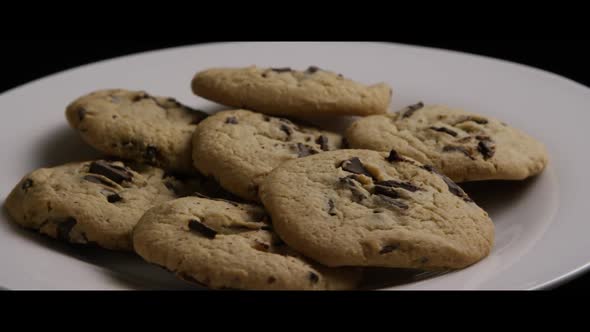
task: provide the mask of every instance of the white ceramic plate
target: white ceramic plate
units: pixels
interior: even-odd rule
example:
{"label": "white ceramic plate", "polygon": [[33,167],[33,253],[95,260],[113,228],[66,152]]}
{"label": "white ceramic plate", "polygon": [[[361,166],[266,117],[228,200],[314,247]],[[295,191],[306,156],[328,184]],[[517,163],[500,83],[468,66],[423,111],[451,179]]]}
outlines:
{"label": "white ceramic plate", "polygon": [[[366,83],[385,81],[395,88],[392,110],[420,101],[445,104],[499,118],[511,125],[523,129],[546,144],[551,154],[550,165],[541,176],[522,182],[503,182],[469,185],[466,189],[480,205],[489,212],[496,225],[496,245],[488,258],[467,269],[396,286],[389,289],[537,289],[554,285],[583,271],[590,261],[590,223],[586,211],[590,186],[588,147],[590,115],[590,89],[559,76],[524,66],[483,57],[419,47],[374,43],[228,43],[170,49],[119,58],[81,67],[48,77],[17,88],[0,95],[0,149],[3,161],[0,176],[0,199],[4,199],[20,178],[34,169],[97,156],[67,126],[64,116],[65,105],[79,96],[94,90],[114,87],[145,90],[153,94],[172,96],[189,105],[206,110],[220,109],[216,105],[193,96],[190,90],[190,81],[195,71],[216,66],[244,66],[254,64],[263,66],[304,68],[314,65],[342,73],[347,76]],[[144,263],[133,255],[91,249],[75,252],[68,246],[14,226],[4,211],[0,216],[0,287],[15,289],[185,289],[192,287],[177,280],[162,269]]]}

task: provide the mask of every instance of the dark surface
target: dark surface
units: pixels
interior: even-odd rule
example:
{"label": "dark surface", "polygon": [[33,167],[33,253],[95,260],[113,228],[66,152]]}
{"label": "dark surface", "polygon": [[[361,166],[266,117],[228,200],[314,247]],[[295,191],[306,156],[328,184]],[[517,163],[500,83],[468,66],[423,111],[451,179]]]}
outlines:
{"label": "dark surface", "polygon": [[[197,40],[155,40],[150,41],[142,40],[3,40],[3,47],[1,68],[0,91],[25,83],[40,77],[84,64],[117,56],[150,50],[190,44],[201,43]],[[589,41],[583,40],[422,40],[400,39],[396,42],[451,49],[495,57],[526,64],[554,72],[580,82],[586,85],[590,85],[590,67],[587,63],[590,58],[590,49],[585,49]]]}
{"label": "dark surface", "polygon": [[[150,50],[176,46],[201,43],[197,40],[133,40],[3,40],[3,50],[0,65],[0,92],[53,73],[81,65],[118,56]],[[587,62],[590,57],[590,49],[586,48],[588,40],[418,40],[400,39],[395,42],[450,49],[494,57],[521,63],[547,70],[577,81],[590,87],[590,67]],[[570,290],[590,289],[590,272],[555,289]]]}

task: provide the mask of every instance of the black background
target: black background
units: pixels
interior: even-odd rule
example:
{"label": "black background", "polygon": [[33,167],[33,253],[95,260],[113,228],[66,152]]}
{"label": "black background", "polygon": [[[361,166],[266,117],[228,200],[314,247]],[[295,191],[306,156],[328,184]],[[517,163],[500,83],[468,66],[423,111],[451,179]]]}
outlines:
{"label": "black background", "polygon": [[[150,50],[190,44],[203,43],[199,40],[3,40],[0,65],[0,92],[9,89],[47,75],[84,64],[113,57]],[[590,50],[587,46],[589,40],[437,40],[399,39],[392,42],[397,42],[450,49],[495,57],[525,64],[553,72],[590,86],[590,67],[588,63],[590,56]],[[590,289],[590,272],[583,276],[556,288],[560,290],[573,290]]]}

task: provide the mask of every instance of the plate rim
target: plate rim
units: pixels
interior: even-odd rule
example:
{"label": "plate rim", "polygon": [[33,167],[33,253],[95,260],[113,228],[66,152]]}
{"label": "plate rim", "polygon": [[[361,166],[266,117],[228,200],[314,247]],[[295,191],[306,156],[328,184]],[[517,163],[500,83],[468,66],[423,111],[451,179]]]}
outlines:
{"label": "plate rim", "polygon": [[[232,45],[237,46],[247,44],[320,44],[323,42],[254,42],[250,41],[228,42],[210,42],[167,47],[131,53],[87,63],[49,74],[29,81],[10,88],[0,93],[0,99],[8,95],[26,89],[30,86],[48,80],[55,79],[62,75],[66,75],[72,72],[94,66],[101,65],[125,59],[133,60],[134,57],[153,56],[158,56],[159,53],[172,53],[187,49]],[[360,46],[370,45],[380,47],[400,47],[408,49],[415,49],[433,53],[433,55],[440,53],[458,56],[464,56],[501,64],[511,66],[515,69],[524,70],[540,75],[544,75],[548,79],[560,81],[581,92],[588,94],[590,93],[590,87],[573,79],[566,77],[551,71],[526,64],[485,55],[450,49],[406,43],[392,42],[329,42],[335,44],[356,44]],[[589,271],[590,269],[590,261],[578,267],[541,284],[529,287],[527,290],[539,290],[552,289],[560,286]],[[394,288],[386,288],[380,290],[398,290]],[[0,285],[0,289],[9,289],[4,286]]]}

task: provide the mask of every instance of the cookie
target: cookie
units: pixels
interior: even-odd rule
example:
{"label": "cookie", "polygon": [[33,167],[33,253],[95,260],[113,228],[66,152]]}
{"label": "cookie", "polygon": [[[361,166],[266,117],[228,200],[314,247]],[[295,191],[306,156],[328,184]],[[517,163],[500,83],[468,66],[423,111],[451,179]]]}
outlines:
{"label": "cookie", "polygon": [[222,187],[238,196],[251,201],[257,201],[258,186],[267,174],[282,163],[286,161],[325,151],[338,149],[342,143],[342,137],[337,134],[319,130],[311,127],[296,124],[286,119],[273,117],[245,110],[222,111],[212,115],[199,124],[193,138],[193,154],[194,166],[205,175],[214,177]]}
{"label": "cookie", "polygon": [[353,123],[347,131],[346,136],[351,148],[387,151],[394,149],[401,154],[412,158],[423,163],[435,166],[452,179],[457,182],[484,180],[520,180],[542,173],[548,162],[548,154],[543,144],[521,131],[493,118],[437,105],[429,106],[420,103],[393,114],[373,116],[360,119]]}
{"label": "cookie", "polygon": [[182,279],[199,283],[214,289],[297,290],[334,290],[355,288],[361,274],[356,270],[327,268],[311,262],[287,247],[273,231],[264,210],[258,206],[192,197],[188,197],[164,203],[149,210],[140,220],[133,232],[133,242],[136,252],[147,261],[161,266],[173,272]]}
{"label": "cookie", "polygon": [[393,151],[387,153],[365,150],[340,150],[320,154],[284,163],[267,176],[260,189],[261,200],[271,216],[275,230],[286,243],[303,254],[327,266],[371,266],[433,270],[463,268],[479,261],[488,255],[494,243],[494,226],[487,213],[477,206],[461,188],[434,168],[404,157]]}
{"label": "cookie", "polygon": [[218,68],[206,70],[196,74],[192,82],[193,92],[197,95],[221,104],[237,108],[249,109],[272,115],[294,117],[300,117],[323,115],[358,115],[362,116],[386,113],[391,102],[392,90],[388,85],[384,83],[368,86],[353,81],[333,72],[310,66],[306,71],[299,71],[288,68],[258,68],[254,65],[246,68]]}
{"label": "cookie", "polygon": [[210,181],[198,178],[180,180],[155,167],[125,164],[118,161],[97,160],[88,162],[72,163],[52,168],[44,168],[34,171],[23,178],[7,197],[5,207],[15,222],[27,228],[34,229],[51,237],[77,244],[95,244],[102,247],[115,250],[132,250],[130,232],[145,211],[157,204],[191,194],[195,191],[200,191],[212,196],[218,195]]}
{"label": "cookie", "polygon": [[168,170],[177,172],[190,173],[194,172],[191,157],[191,137],[196,126],[207,114],[184,106],[172,98],[154,97],[142,91],[114,90],[101,90],[79,98],[67,107],[66,116],[71,127],[77,129],[84,141],[96,149],[108,155],[124,159],[145,163]]}

